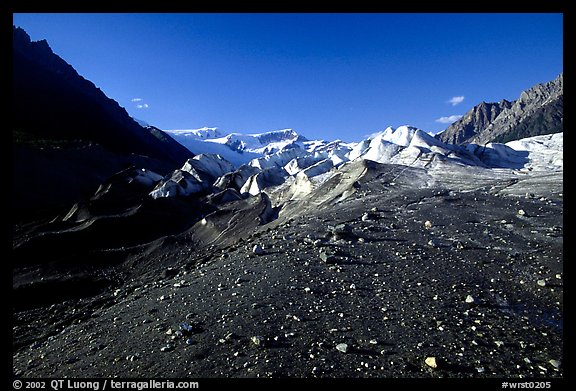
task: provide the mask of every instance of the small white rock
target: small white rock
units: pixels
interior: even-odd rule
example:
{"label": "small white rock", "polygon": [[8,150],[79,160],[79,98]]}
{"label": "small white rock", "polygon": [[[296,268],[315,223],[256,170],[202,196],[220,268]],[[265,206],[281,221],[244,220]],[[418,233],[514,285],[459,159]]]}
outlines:
{"label": "small white rock", "polygon": [[432,222],[428,220],[426,222],[425,220],[424,227],[427,229],[431,229],[433,226]]}
{"label": "small white rock", "polygon": [[436,358],[434,357],[427,357],[425,360],[425,364],[431,368],[435,369],[438,367]]}
{"label": "small white rock", "polygon": [[465,302],[469,304],[471,304],[475,303],[475,300],[473,296],[469,295],[467,295],[465,299]]}
{"label": "small white rock", "polygon": [[526,213],[523,209],[519,209],[517,212],[518,215],[520,216],[524,216]]}
{"label": "small white rock", "polygon": [[257,346],[263,346],[264,344],[264,338],[260,336],[252,336],[251,339],[252,343]]}
{"label": "small white rock", "polygon": [[258,244],[253,246],[252,252],[256,255],[260,255],[264,254],[264,252],[263,248],[259,245]]}
{"label": "small white rock", "polygon": [[336,348],[337,350],[343,353],[347,353],[349,348],[348,344],[342,343],[338,344],[337,343]]}
{"label": "small white rock", "polygon": [[559,369],[561,365],[561,362],[558,360],[551,359],[550,361],[549,359],[549,364],[551,364],[555,369]]}
{"label": "small white rock", "polygon": [[547,286],[546,285],[546,281],[544,279],[541,279],[537,280],[537,285],[543,287]]}

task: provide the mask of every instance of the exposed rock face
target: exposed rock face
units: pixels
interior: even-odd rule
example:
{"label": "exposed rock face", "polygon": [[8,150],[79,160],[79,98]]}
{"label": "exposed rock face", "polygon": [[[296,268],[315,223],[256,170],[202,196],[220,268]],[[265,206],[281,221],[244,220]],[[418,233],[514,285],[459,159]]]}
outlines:
{"label": "exposed rock face", "polygon": [[491,142],[498,142],[502,143],[528,137],[563,132],[563,74],[560,74],[555,80],[537,85],[523,92],[515,102],[509,102],[504,100],[499,103],[482,103],[475,107],[437,136],[441,141],[456,144],[474,143],[479,144],[485,144]]}
{"label": "exposed rock face", "polygon": [[[520,96],[509,109],[503,111],[484,131],[472,138],[471,142],[482,144],[493,141],[504,142],[526,137],[554,133],[562,131],[563,113],[563,76],[561,73],[557,79],[547,83],[539,84],[524,92]],[[521,131],[523,127],[530,134],[523,134]],[[545,116],[549,119],[543,120],[537,120]],[[512,134],[514,138],[507,137]]]}
{"label": "exposed rock face", "polygon": [[495,120],[502,111],[511,107],[513,104],[505,99],[498,103],[489,103],[483,102],[473,108],[465,114],[462,118],[451,125],[443,132],[437,138],[444,142],[454,144],[462,144],[467,142],[488,127],[491,122]]}

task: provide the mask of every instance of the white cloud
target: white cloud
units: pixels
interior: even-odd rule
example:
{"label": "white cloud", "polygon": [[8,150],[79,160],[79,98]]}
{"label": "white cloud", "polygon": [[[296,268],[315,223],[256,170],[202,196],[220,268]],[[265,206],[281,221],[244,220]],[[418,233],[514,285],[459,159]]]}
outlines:
{"label": "white cloud", "polygon": [[130,100],[133,102],[139,102],[143,100],[142,98],[134,98]]}
{"label": "white cloud", "polygon": [[141,109],[148,109],[149,107],[149,105],[145,103],[144,104],[140,104],[136,105],[136,108]]}
{"label": "white cloud", "polygon": [[441,117],[435,120],[435,122],[437,122],[445,124],[450,124],[456,121],[462,117],[462,115],[453,115],[449,116]]}
{"label": "white cloud", "polygon": [[463,102],[465,98],[464,96],[454,96],[447,102],[453,105],[451,106],[455,106]]}

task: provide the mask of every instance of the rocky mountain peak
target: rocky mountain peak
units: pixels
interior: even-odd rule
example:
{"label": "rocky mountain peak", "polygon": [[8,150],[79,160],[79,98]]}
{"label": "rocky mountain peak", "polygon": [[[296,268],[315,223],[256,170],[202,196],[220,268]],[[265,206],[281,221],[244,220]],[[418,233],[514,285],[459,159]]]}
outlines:
{"label": "rocky mountain peak", "polygon": [[494,102],[482,102],[466,113],[462,118],[451,125],[443,132],[436,137],[444,142],[454,144],[461,144],[465,143],[486,128],[502,111],[511,107],[513,104],[505,99],[498,103]]}
{"label": "rocky mountain peak", "polygon": [[[81,78],[71,65],[69,64],[56,54],[53,51],[46,40],[32,41],[27,32],[21,28],[13,26],[13,50],[28,60],[32,61],[53,72],[55,72],[68,78]],[[92,83],[82,78],[83,81],[93,86]]]}
{"label": "rocky mountain peak", "polygon": [[506,142],[517,139],[560,132],[563,130],[563,75],[562,73],[555,79],[545,83],[540,83],[521,93],[519,98],[509,107],[504,108],[501,113],[482,130],[468,141],[480,144],[485,144],[489,142]]}
{"label": "rocky mountain peak", "polygon": [[490,142],[505,142],[517,139],[539,135],[554,133],[562,131],[563,105],[563,73],[555,79],[545,83],[538,84],[529,89],[522,92],[517,100],[511,102],[505,99],[492,103],[482,102],[470,110],[459,120],[450,125],[446,130],[436,136],[440,140],[447,143],[458,144],[472,143],[484,144]]}
{"label": "rocky mountain peak", "polygon": [[536,103],[545,104],[550,102],[555,99],[559,96],[563,94],[563,74],[561,73],[557,78],[551,81],[544,83],[538,84],[531,88],[527,90],[522,92],[518,100],[518,102],[525,104],[532,104]]}
{"label": "rocky mountain peak", "polygon": [[13,26],[13,42],[15,47],[18,47],[22,45],[30,44],[31,40],[31,39],[27,32],[23,29],[19,27]]}

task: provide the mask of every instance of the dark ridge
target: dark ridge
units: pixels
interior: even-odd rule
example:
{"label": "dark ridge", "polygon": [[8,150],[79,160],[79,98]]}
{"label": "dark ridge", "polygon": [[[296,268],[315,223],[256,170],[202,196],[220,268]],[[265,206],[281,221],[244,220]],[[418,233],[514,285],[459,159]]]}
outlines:
{"label": "dark ridge", "polygon": [[150,127],[144,128],[134,121],[118,103],[108,97],[91,82],[79,75],[72,66],[54,53],[45,40],[32,42],[28,34],[21,28],[13,27],[13,100],[12,105],[13,217],[14,221],[24,221],[52,216],[66,210],[75,202],[94,193],[99,184],[115,173],[132,166],[136,166],[165,174],[182,165],[193,154],[159,129]]}
{"label": "dark ridge", "polygon": [[138,154],[160,159],[179,165],[188,158],[193,156],[190,152],[158,129],[152,131],[142,127],[130,117],[124,108],[108,97],[91,82],[78,75],[74,68],[54,53],[45,40],[33,42],[22,28],[13,27],[13,117],[17,142],[24,136],[29,142],[35,139],[56,142],[80,140],[98,143],[113,152],[125,154]]}

